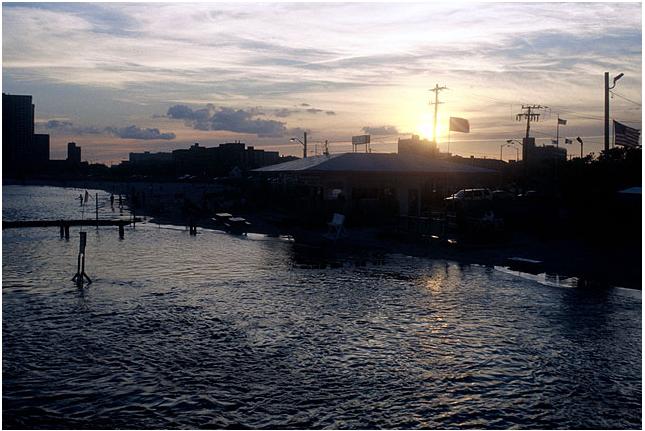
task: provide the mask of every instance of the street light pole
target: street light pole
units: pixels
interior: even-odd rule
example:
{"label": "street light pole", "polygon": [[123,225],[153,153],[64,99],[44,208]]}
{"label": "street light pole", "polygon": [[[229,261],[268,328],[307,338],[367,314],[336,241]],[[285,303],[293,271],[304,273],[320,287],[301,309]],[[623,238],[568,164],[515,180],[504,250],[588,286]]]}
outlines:
{"label": "street light pole", "polygon": [[618,80],[624,76],[624,73],[621,73],[613,78],[613,82],[612,86],[609,86],[609,72],[605,72],[604,75],[604,139],[604,150],[607,151],[609,150],[609,96],[610,90],[614,88]]}
{"label": "street light pole", "polygon": [[304,141],[299,139],[300,138],[291,138],[290,141],[293,142],[299,142],[302,146],[303,144],[303,158],[307,158],[307,132],[304,132]]}
{"label": "street light pole", "polygon": [[604,147],[605,151],[609,151],[609,73],[605,71],[604,76]]}
{"label": "street light pole", "polygon": [[[517,144],[521,146],[523,145],[521,141],[510,139],[505,142],[509,145],[512,146],[512,144]],[[516,149],[516,161],[519,161],[519,149],[516,147],[512,147]]]}

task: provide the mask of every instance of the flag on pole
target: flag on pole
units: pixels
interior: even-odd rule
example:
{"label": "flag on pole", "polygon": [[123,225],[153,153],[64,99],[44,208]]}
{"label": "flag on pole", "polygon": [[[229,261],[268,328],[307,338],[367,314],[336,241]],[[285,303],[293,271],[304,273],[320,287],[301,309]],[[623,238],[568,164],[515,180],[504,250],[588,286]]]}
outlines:
{"label": "flag on pole", "polygon": [[567,124],[567,120],[565,119],[558,118],[558,125],[565,125]]}
{"label": "flag on pole", "polygon": [[449,128],[450,131],[453,131],[465,133],[469,133],[470,131],[469,121],[466,119],[455,117],[450,117]]}
{"label": "flag on pole", "polygon": [[629,127],[625,125],[614,120],[614,126],[615,144],[628,147],[639,147],[640,130]]}
{"label": "flag on pole", "polygon": [[567,138],[566,137],[564,143],[567,144],[572,144],[572,140]]}

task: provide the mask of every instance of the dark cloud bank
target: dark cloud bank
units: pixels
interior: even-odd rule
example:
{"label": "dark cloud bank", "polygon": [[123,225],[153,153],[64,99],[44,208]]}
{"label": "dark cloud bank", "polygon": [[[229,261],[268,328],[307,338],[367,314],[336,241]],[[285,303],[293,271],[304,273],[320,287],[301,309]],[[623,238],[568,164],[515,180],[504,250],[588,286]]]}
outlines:
{"label": "dark cloud bank", "polygon": [[[258,108],[238,109],[226,107],[217,107],[209,103],[205,108],[193,109],[185,105],[175,105],[169,108],[165,117],[183,120],[187,126],[200,130],[208,130],[227,131],[241,133],[254,134],[260,137],[280,137],[300,131],[300,129],[290,129],[286,127],[286,123],[281,121],[263,118],[266,114]],[[274,117],[285,118],[298,113],[305,112],[311,114],[325,113],[327,115],[335,115],[334,111],[312,108],[303,110],[297,109],[282,108],[269,111]],[[311,106],[305,103],[300,106]]]}
{"label": "dark cloud bank", "polygon": [[[166,115],[170,118],[184,120],[185,124],[199,130],[217,130],[241,133],[255,134],[260,137],[283,137],[288,131],[284,122],[274,120],[270,120],[256,117],[263,114],[256,109],[236,109],[224,107],[219,107],[209,104],[204,108],[195,110],[185,105],[176,105],[169,108]],[[289,110],[279,110],[277,116],[286,116],[290,115]]]}
{"label": "dark cloud bank", "polygon": [[115,127],[111,127],[99,128],[91,126],[86,127],[76,126],[71,122],[67,121],[51,120],[44,124],[45,129],[56,132],[74,134],[101,134],[106,133],[124,139],[149,140],[170,140],[175,139],[176,135],[172,132],[162,133],[158,128],[143,128],[133,125],[119,128]]}

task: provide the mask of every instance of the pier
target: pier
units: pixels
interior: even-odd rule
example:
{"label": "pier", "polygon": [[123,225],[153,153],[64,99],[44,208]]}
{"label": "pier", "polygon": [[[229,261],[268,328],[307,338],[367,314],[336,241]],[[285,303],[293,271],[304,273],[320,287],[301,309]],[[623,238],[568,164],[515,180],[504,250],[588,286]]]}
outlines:
{"label": "pier", "polygon": [[60,227],[62,228],[74,226],[117,226],[121,227],[138,222],[143,220],[139,218],[125,220],[121,219],[105,220],[82,220],[78,219],[74,220],[31,220],[9,221],[2,221],[2,229],[15,228],[49,227]]}

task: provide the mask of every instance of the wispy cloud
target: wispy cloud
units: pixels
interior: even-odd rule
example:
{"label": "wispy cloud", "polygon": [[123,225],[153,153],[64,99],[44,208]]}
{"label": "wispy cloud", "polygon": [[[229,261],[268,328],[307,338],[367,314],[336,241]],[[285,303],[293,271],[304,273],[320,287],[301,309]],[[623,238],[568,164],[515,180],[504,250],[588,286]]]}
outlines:
{"label": "wispy cloud", "polygon": [[[253,134],[261,141],[289,136],[291,124],[341,134],[371,124],[387,124],[399,130],[412,130],[422,121],[428,122],[428,88],[438,82],[448,86],[440,110],[470,117],[474,133],[496,133],[500,138],[522,126],[509,121],[513,104],[524,102],[552,105],[585,116],[602,114],[602,73],[606,70],[626,73],[619,85],[622,93],[635,100],[641,99],[641,3],[424,3],[391,4],[340,3],[214,4],[161,3],[4,3],[3,8],[3,78],[6,91],[34,94],[38,111],[46,118],[70,118],[74,124],[59,126],[65,133],[92,136],[92,130],[75,124],[92,124],[103,133],[112,126],[115,136],[153,136],[166,140],[171,132],[162,132],[178,115],[190,129],[208,132],[224,131]],[[611,108],[618,118],[640,118],[640,110],[616,100]],[[153,114],[166,111],[169,102],[190,110],[153,118]],[[141,129],[114,128],[113,124],[141,124],[149,122]],[[264,115],[248,106],[263,106]],[[496,154],[494,144],[484,150]]]}
{"label": "wispy cloud", "polygon": [[397,128],[393,126],[378,126],[376,127],[366,126],[361,129],[366,133],[372,135],[396,135],[400,133]]}

